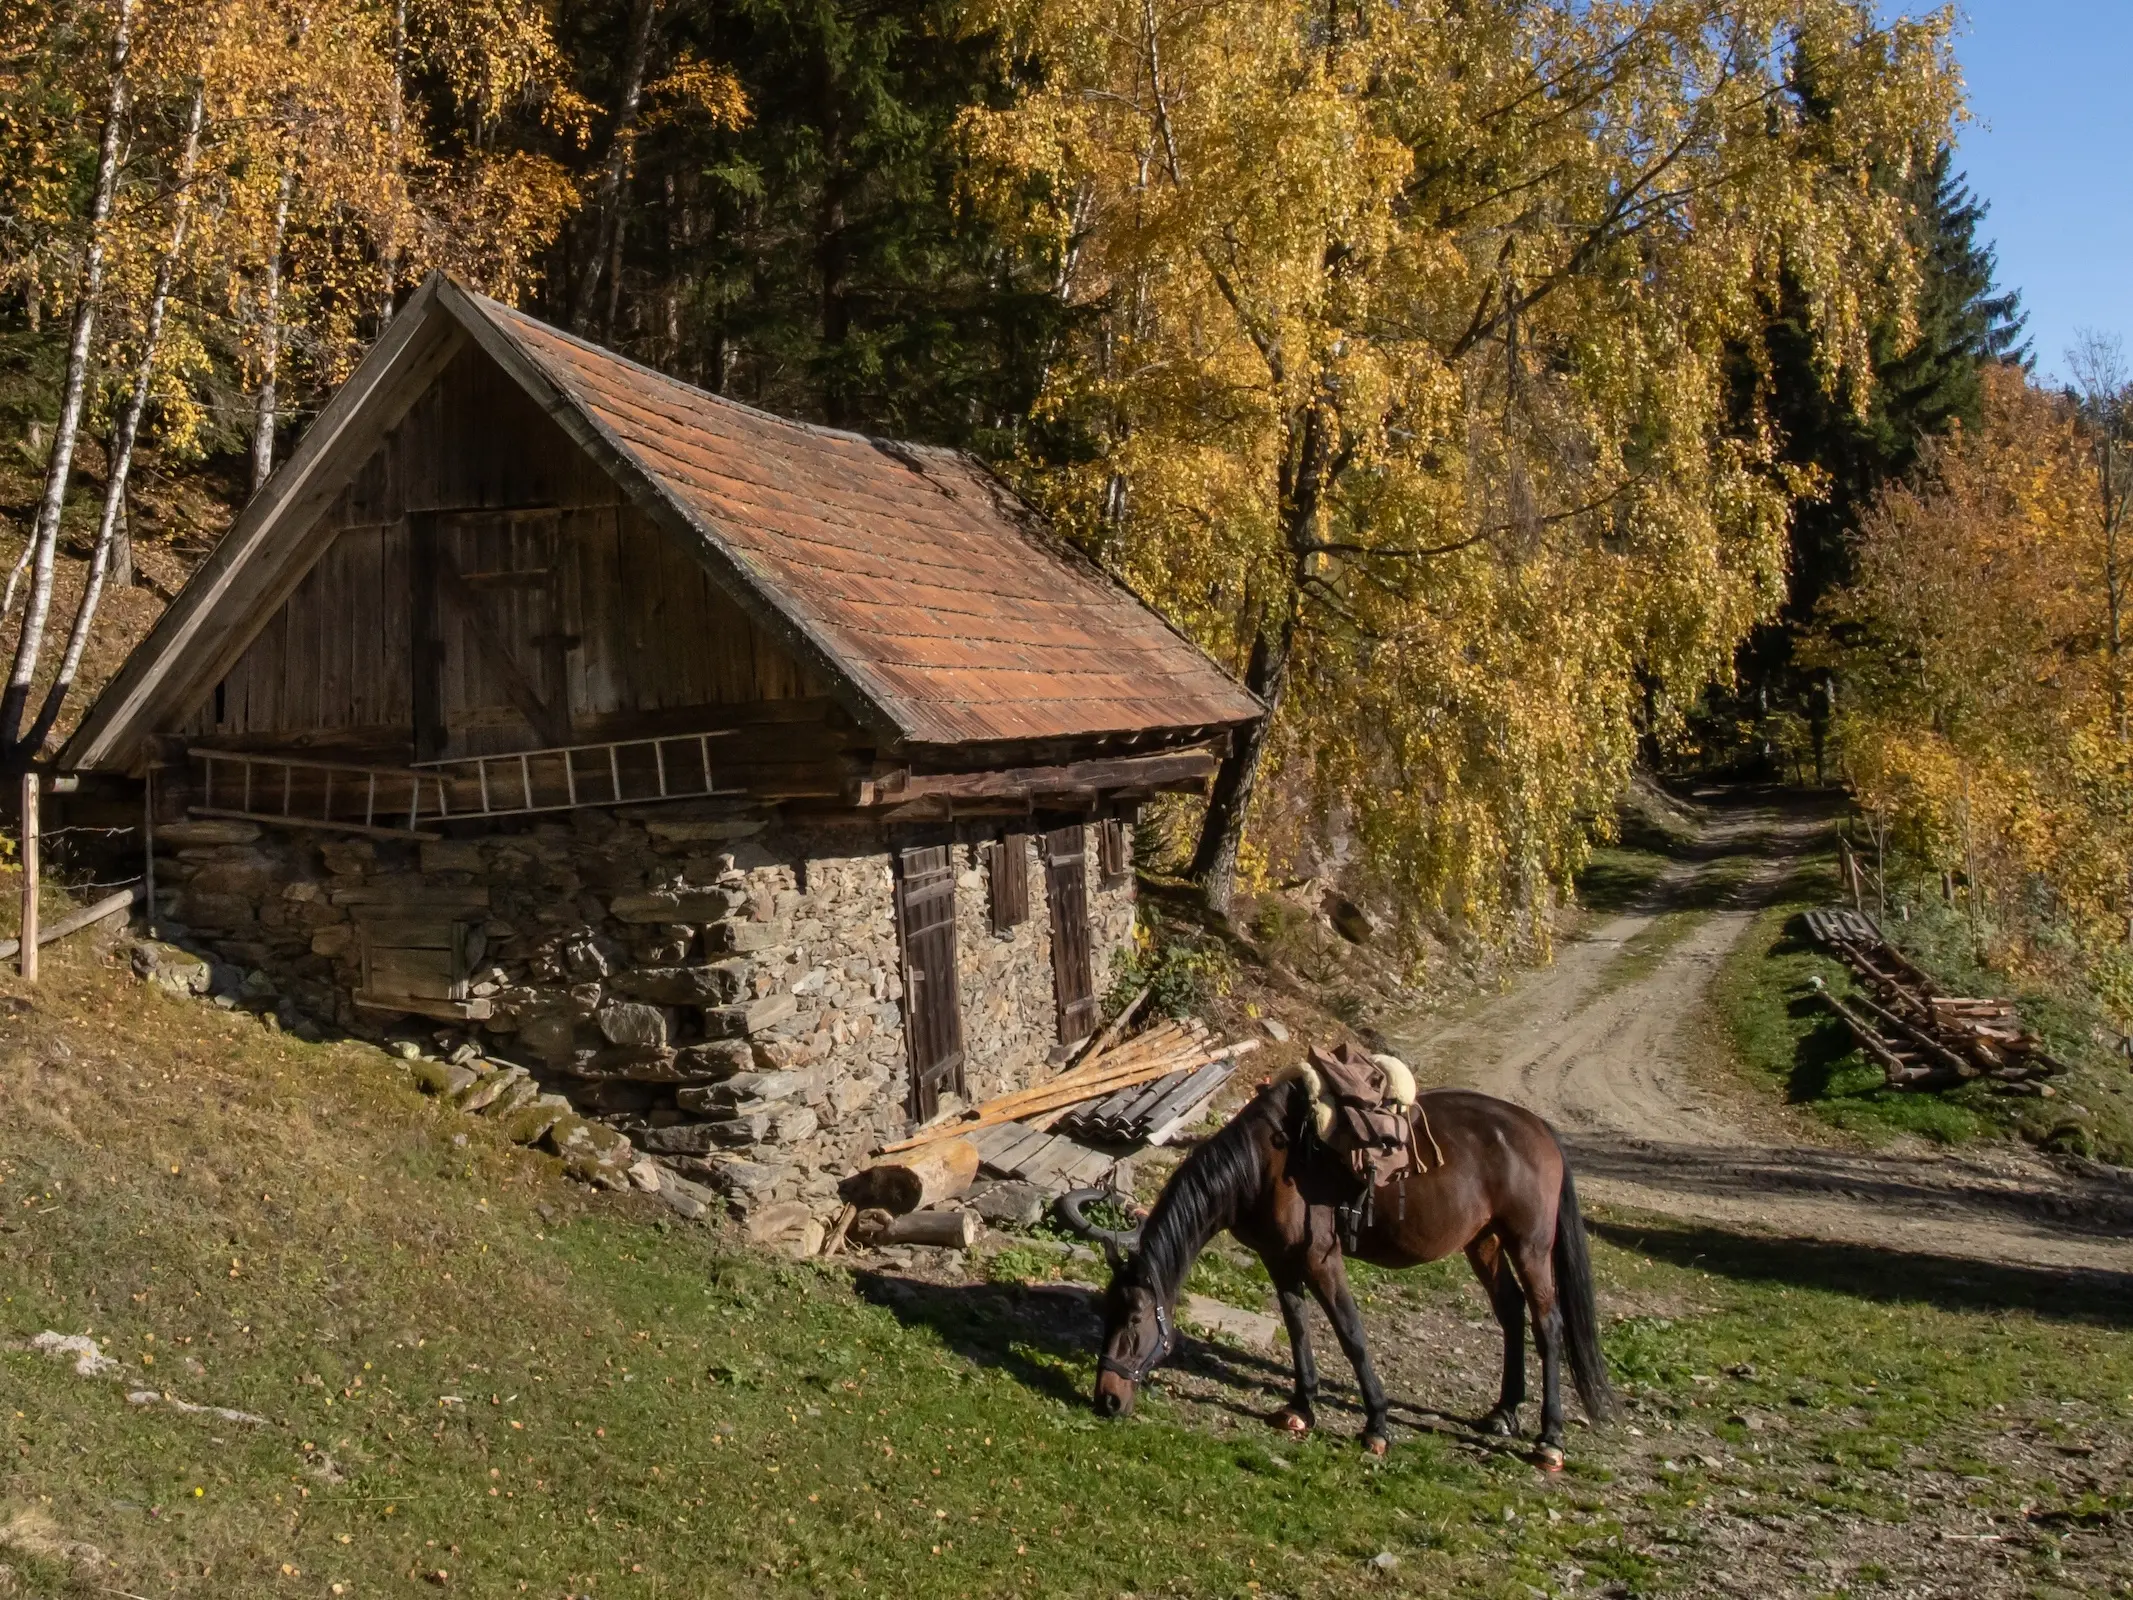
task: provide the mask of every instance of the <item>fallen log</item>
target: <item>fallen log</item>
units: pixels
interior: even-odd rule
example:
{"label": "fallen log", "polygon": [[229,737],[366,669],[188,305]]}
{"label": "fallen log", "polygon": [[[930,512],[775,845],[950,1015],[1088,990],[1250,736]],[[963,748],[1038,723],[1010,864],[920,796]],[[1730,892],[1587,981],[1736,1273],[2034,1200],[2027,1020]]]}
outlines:
{"label": "fallen log", "polygon": [[1865,1052],[1883,1068],[1889,1087],[1904,1088],[1928,1086],[1928,1080],[1944,1076],[1948,1082],[1960,1081],[1955,1074],[1922,1067],[1898,1055],[1895,1049],[1881,1037],[1868,1020],[1847,1006],[1845,1002],[1828,990],[1819,978],[1810,978],[1810,984],[1819,996],[1842,1021]]}
{"label": "fallen log", "polygon": [[1911,1047],[1930,1057],[1959,1078],[1977,1076],[1981,1069],[1977,1064],[1959,1055],[1927,1030],[1861,993],[1856,997],[1859,1003],[1878,1020],[1898,1032]]}
{"label": "fallen log", "polygon": [[896,1217],[875,1236],[875,1244],[902,1244],[967,1249],[976,1239],[981,1222],[974,1211],[915,1211]]}
{"label": "fallen log", "polygon": [[[144,890],[138,885],[130,889],[118,891],[89,906],[76,910],[38,933],[37,943],[41,947],[120,913],[144,897]],[[0,960],[14,956],[20,949],[20,939],[9,938],[0,941]]]}

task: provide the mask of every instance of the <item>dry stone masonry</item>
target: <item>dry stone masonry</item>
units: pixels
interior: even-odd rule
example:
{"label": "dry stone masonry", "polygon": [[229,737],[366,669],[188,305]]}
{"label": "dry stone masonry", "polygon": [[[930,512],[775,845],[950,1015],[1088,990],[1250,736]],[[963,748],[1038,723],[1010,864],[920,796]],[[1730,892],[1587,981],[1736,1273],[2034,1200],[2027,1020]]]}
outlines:
{"label": "dry stone masonry", "polygon": [[[630,1144],[753,1211],[784,1203],[830,1204],[837,1181],[909,1125],[893,841],[881,823],[820,821],[686,802],[508,820],[482,836],[419,842],[312,834],[214,818],[160,824],[156,832],[159,914],[217,960],[204,964],[168,946],[135,957],[153,982],[277,1012],[284,1026],[422,1043],[437,1090],[531,1142],[597,1119],[564,1158],[611,1180]],[[1058,1044],[1043,865],[1025,848],[1029,917],[1003,934],[991,925],[988,833],[953,842],[965,1094],[976,1100],[1029,1084]],[[1097,993],[1133,929],[1132,882],[1103,887],[1089,830],[1088,892]],[[392,1005],[428,986],[454,995],[417,1017]]]}

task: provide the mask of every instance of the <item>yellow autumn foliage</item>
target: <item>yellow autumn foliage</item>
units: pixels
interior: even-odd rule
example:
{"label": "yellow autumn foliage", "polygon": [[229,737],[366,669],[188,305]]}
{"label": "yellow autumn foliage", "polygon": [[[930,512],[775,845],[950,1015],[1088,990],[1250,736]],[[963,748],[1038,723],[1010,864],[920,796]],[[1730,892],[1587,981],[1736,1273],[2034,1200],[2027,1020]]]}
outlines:
{"label": "yellow autumn foliage", "polygon": [[1341,858],[1410,917],[1502,937],[1531,920],[1582,862],[1592,825],[1625,785],[1640,729],[1663,733],[1780,599],[1793,495],[1761,404],[1762,328],[1783,278],[1807,301],[1829,387],[1863,401],[1872,321],[1905,317],[1914,273],[1890,171],[1945,137],[1960,101],[1944,16],[1885,24],[1853,0],[1345,1],[997,0],[1012,45],[1038,63],[1043,87],[1019,105],[969,118],[971,148],[1014,194],[1042,182],[1068,266],[1059,293],[1086,312],[1087,335],[1052,365],[1042,405],[1093,440],[1084,461],[1026,466],[1032,493],[1277,708],[1263,747],[1247,744],[1218,780],[1196,868],[1224,899],[1246,815],[1257,835]]}
{"label": "yellow autumn foliage", "polygon": [[[2110,595],[2122,559],[2105,524],[2096,435],[2065,397],[2039,391],[2016,366],[1988,370],[1981,426],[1934,447],[1916,480],[1884,492],[1865,522],[1857,549],[1857,581],[1830,601],[1825,659],[1841,673],[1839,730],[1848,776],[1862,804],[1891,823],[1897,843],[1921,861],[1967,883],[1988,942],[2015,964],[2043,957],[2038,938],[2052,927],[2071,932],[2090,960],[2119,961],[2133,904],[2133,751],[2125,725],[2120,653],[2114,646]],[[2133,1016],[2133,987],[2118,1007]]]}

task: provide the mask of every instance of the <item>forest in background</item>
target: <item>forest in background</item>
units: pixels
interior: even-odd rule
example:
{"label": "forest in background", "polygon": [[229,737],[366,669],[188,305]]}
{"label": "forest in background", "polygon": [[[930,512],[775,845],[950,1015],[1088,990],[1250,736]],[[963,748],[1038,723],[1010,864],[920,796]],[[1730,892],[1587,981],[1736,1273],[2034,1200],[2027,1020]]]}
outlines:
{"label": "forest in background", "polygon": [[[2093,956],[2129,926],[2119,643],[2122,379],[2102,372],[2078,401],[2036,391],[1950,153],[1964,113],[1948,15],[1884,23],[1864,0],[1439,1],[635,0],[524,10],[488,0],[0,0],[0,418],[13,433],[0,758],[34,760],[425,273],[436,269],[696,384],[782,413],[973,449],[1276,708],[1225,765],[1208,804],[1157,819],[1212,901],[1312,874],[1390,910],[1408,942],[1534,945],[1638,759],[1717,763],[1768,750],[1850,776],[1887,838],[1985,907],[2044,904]],[[1983,541],[2012,555],[1969,584]]]}

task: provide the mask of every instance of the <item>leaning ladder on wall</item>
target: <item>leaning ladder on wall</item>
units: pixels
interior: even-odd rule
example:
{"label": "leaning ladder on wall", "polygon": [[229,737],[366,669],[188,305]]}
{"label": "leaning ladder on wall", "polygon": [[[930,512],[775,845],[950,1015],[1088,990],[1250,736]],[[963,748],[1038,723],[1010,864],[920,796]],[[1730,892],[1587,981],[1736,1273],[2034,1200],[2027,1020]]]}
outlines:
{"label": "leaning ladder on wall", "polygon": [[560,747],[501,755],[451,758],[409,767],[370,766],[193,747],[187,754],[201,766],[200,801],[189,808],[196,815],[405,838],[437,838],[435,824],[581,807],[711,796],[741,792],[716,786],[709,743],[721,733],[701,733]]}

